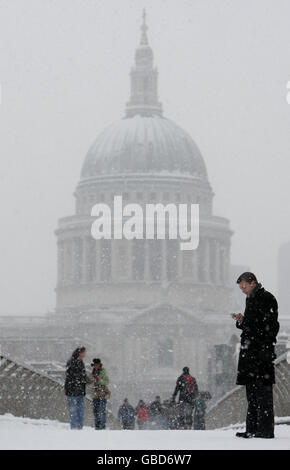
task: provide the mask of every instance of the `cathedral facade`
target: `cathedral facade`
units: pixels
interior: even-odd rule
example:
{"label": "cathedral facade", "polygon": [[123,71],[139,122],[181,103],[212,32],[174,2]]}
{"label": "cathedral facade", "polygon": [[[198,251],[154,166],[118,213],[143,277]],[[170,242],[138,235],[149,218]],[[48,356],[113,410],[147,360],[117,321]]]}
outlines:
{"label": "cathedral facade", "polygon": [[[95,140],[85,157],[75,195],[75,214],[61,219],[56,230],[58,257],[58,274],[56,292],[56,318],[87,345],[91,356],[100,356],[111,376],[112,400],[117,403],[126,396],[133,401],[140,398],[153,399],[156,393],[167,399],[172,392],[175,381],[183,366],[189,366],[202,388],[208,388],[215,368],[211,355],[215,345],[229,342],[233,327],[228,314],[232,305],[232,289],[229,283],[231,231],[228,220],[213,214],[212,204],[214,195],[208,179],[205,163],[200,151],[190,135],[174,122],[164,116],[162,106],[158,99],[158,73],[153,61],[153,52],[148,42],[145,15],[141,29],[141,39],[135,53],[135,63],[130,72],[131,92],[123,117],[106,128]],[[133,202],[145,207],[147,203],[199,204],[200,216],[200,240],[198,249],[181,251],[178,240],[168,238],[164,240],[154,239],[107,239],[95,240],[91,234],[92,220],[91,211],[94,204],[102,202],[112,206],[115,195],[121,195],[125,204]]]}

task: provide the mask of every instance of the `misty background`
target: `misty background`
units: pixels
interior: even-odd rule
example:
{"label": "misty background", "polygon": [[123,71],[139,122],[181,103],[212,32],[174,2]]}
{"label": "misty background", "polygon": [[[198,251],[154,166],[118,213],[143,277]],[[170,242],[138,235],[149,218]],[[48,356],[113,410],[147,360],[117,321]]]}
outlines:
{"label": "misty background", "polygon": [[56,241],[54,233],[58,217],[74,214],[74,192],[85,155],[92,142],[105,126],[124,116],[125,104],[129,96],[129,73],[139,41],[143,7],[147,10],[148,35],[159,74],[159,100],[163,103],[164,116],[172,119],[190,134],[201,150],[214,194],[214,214],[229,217],[234,234],[232,238],[231,263],[250,267],[267,289],[277,295],[277,259],[279,246],[290,239],[289,189],[290,153],[290,107],[286,101],[286,85],[290,77],[290,0],[156,0],[152,1],[78,0],[0,0],[0,80],[2,91],[0,111],[0,211],[1,215],[0,314],[41,314],[54,309],[56,277]]}

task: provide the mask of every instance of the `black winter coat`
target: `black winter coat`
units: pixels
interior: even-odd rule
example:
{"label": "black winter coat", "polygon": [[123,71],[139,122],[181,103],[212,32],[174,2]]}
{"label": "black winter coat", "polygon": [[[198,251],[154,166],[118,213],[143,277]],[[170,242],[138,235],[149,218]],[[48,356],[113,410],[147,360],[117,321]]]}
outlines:
{"label": "black winter coat", "polygon": [[163,408],[161,403],[157,400],[155,401],[153,401],[150,406],[150,412],[151,416],[156,417],[154,416],[162,415],[163,411]]}
{"label": "black winter coat", "polygon": [[118,418],[123,422],[121,423],[128,424],[133,423],[135,418],[136,413],[134,409],[131,405],[127,405],[127,406],[123,404],[123,405],[120,406],[118,413]]}
{"label": "black winter coat", "polygon": [[86,384],[88,380],[84,364],[82,359],[80,359],[73,354],[67,363],[66,367],[65,390],[65,394],[68,396],[85,396],[86,392]]}
{"label": "black winter coat", "polygon": [[275,378],[274,361],[276,357],[275,350],[276,337],[279,331],[278,312],[278,306],[276,298],[269,292],[264,289],[260,282],[246,299],[246,306],[244,314],[244,319],[242,323],[235,322],[237,327],[242,330],[241,339],[241,346],[238,364],[237,385],[244,385],[253,382],[259,382],[266,385],[275,383]]}
{"label": "black winter coat", "polygon": [[179,402],[185,401],[189,403],[194,404],[194,400],[196,397],[198,393],[198,386],[195,378],[193,377],[189,374],[184,374],[177,378],[176,386],[173,394],[173,398],[174,400],[177,395],[179,391]]}

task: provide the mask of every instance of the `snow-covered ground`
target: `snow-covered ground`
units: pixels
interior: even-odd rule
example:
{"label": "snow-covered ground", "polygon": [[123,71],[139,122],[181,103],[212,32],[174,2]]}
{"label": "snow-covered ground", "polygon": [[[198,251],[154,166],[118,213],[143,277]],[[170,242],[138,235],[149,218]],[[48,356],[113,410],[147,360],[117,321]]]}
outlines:
{"label": "snow-covered ground", "polygon": [[59,449],[63,450],[70,449],[87,449],[95,450],[102,449],[109,450],[118,449],[161,450],[170,449],[168,450],[217,449],[290,449],[290,426],[284,425],[276,426],[276,438],[268,440],[258,439],[239,439],[235,437],[235,431],[231,429],[223,430],[199,431],[115,431],[111,430],[97,431],[91,428],[85,428],[81,431],[71,431],[68,424],[45,420],[36,420],[24,418],[18,418],[8,414],[0,416],[0,450],[19,449],[35,450],[39,449],[46,450]]}

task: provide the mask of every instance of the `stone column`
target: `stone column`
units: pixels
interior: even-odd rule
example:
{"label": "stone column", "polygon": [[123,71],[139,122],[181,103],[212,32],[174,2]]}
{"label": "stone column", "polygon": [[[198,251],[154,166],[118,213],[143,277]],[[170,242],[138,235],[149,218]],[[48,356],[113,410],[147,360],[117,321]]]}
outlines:
{"label": "stone column", "polygon": [[71,239],[67,239],[66,238],[64,248],[65,246],[65,280],[66,284],[71,284],[72,280],[72,241]]}
{"label": "stone column", "polygon": [[150,260],[149,245],[148,240],[144,239],[144,252],[145,250],[144,259],[144,279],[150,281],[151,276],[150,275]]}
{"label": "stone column", "polygon": [[215,267],[215,280],[217,283],[219,276],[219,264],[220,260],[219,259],[219,254],[218,250],[219,244],[218,240],[215,240],[214,249]]}
{"label": "stone column", "polygon": [[114,282],[117,279],[118,263],[117,249],[119,244],[119,240],[114,240],[112,237],[111,244],[111,278]]}
{"label": "stone column", "polygon": [[229,285],[229,276],[230,258],[230,243],[228,242],[226,242],[225,247],[225,285]]}
{"label": "stone column", "polygon": [[167,249],[167,239],[159,241],[161,242],[161,279],[162,281],[166,281],[167,279],[167,254],[168,256]]}
{"label": "stone column", "polygon": [[225,252],[224,245],[223,241],[220,245],[220,271],[221,283],[224,284],[225,282]]}
{"label": "stone column", "polygon": [[60,240],[58,240],[57,245],[57,267],[58,265],[57,272],[57,285],[59,285],[63,283],[64,281],[64,269],[65,265],[64,254],[64,242]]}
{"label": "stone column", "polygon": [[205,238],[204,243],[204,268],[205,282],[209,282],[210,280],[210,265],[209,263],[210,253],[209,238]]}
{"label": "stone column", "polygon": [[100,267],[101,269],[100,262],[100,241],[98,240],[96,240],[95,249],[95,278],[96,282],[99,282],[100,280]]}
{"label": "stone column", "polygon": [[193,250],[192,253],[192,276],[193,282],[197,282],[198,280],[198,261],[197,250]]}
{"label": "stone column", "polygon": [[[177,239],[177,250],[176,254],[177,260],[176,258],[177,268],[177,280],[178,280],[182,279],[183,275],[183,257],[185,252],[180,249],[180,241],[181,240]],[[188,252],[191,257],[192,252]]]}

